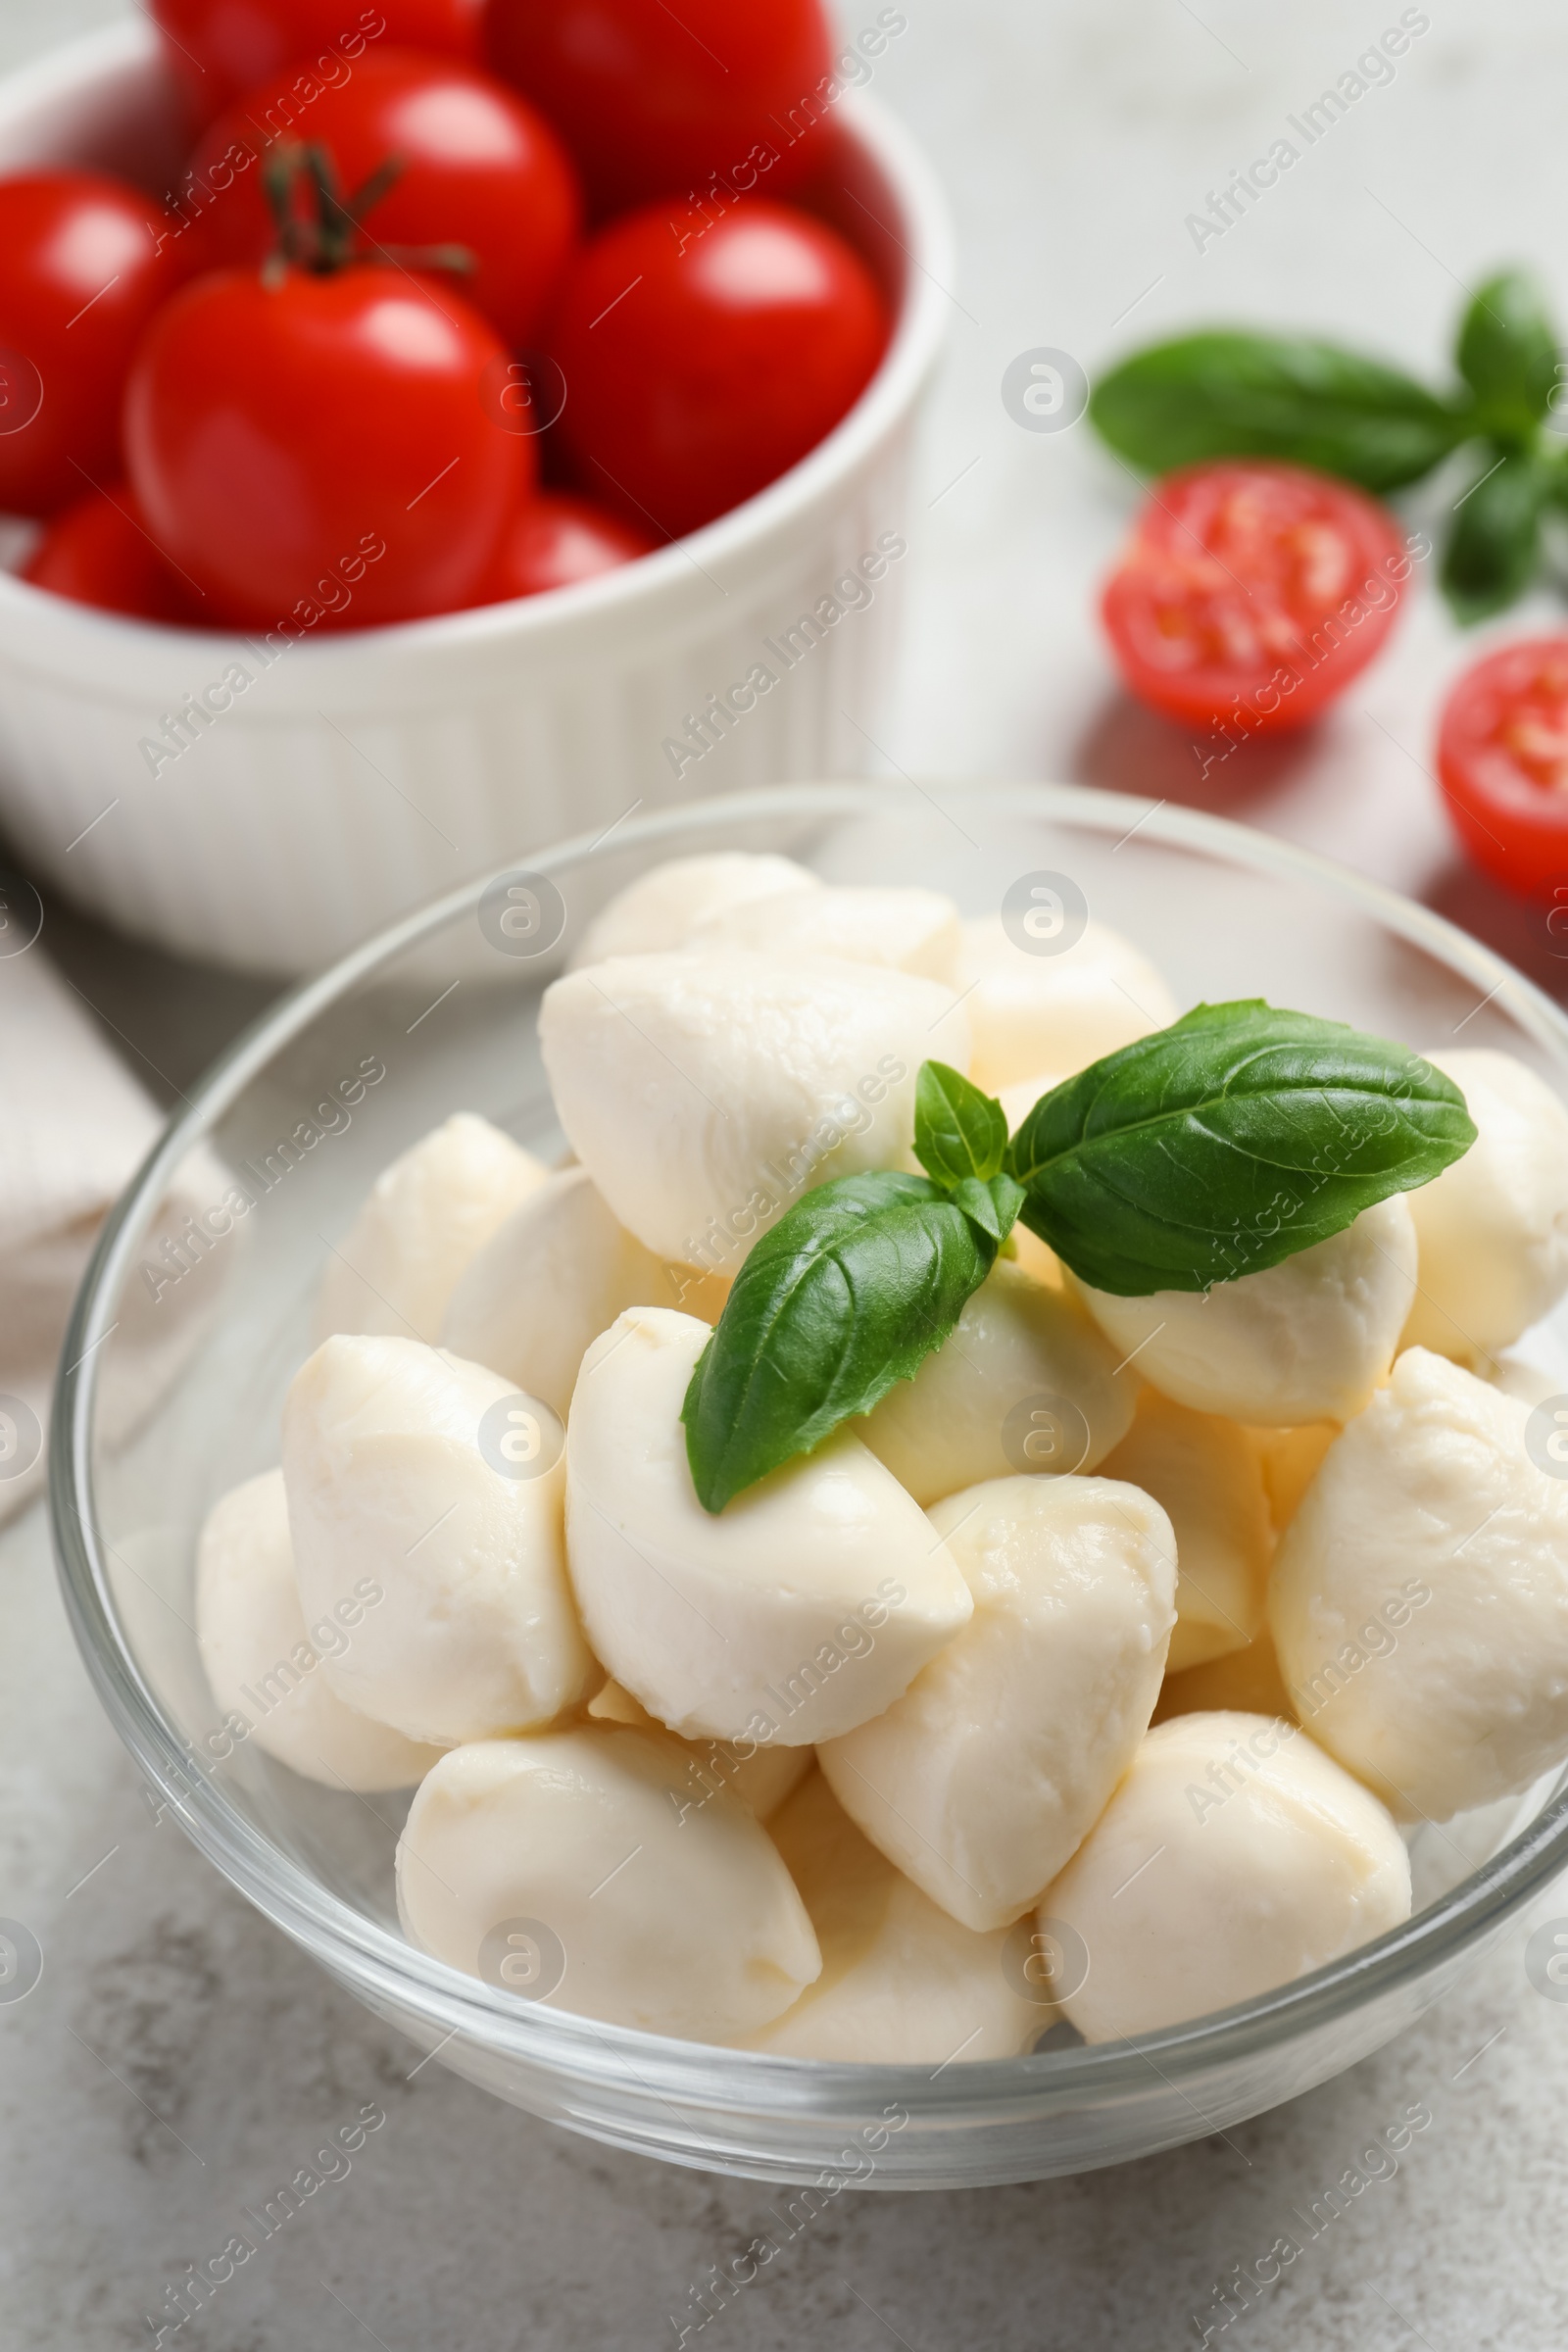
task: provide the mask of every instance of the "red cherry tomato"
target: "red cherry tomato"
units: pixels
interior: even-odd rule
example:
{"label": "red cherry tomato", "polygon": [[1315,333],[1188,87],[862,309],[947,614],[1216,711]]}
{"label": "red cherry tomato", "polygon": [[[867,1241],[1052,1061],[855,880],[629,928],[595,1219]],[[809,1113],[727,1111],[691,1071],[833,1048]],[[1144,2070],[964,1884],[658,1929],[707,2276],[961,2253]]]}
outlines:
{"label": "red cherry tomato", "polygon": [[819,0],[681,0],[677,9],[657,0],[488,0],[484,35],[493,69],[539,104],[562,127],[585,173],[592,199],[601,217],[657,196],[702,190],[715,172],[734,190],[763,186],[773,196],[797,186],[822,158],[826,144],[821,128],[833,88],[829,33]]}
{"label": "red cherry tomato", "polygon": [[532,444],[496,421],[490,389],[508,362],[488,324],[448,289],[400,272],[357,266],[320,277],[291,270],[270,284],[257,272],[221,272],[198,280],[159,315],[138,356],[125,398],[129,475],[155,538],[211,598],[214,617],[248,626],[357,627],[444,612],[471,602],[495,559],[505,522],[522,496],[534,465]]}
{"label": "red cherry tomato", "polygon": [[478,64],[483,0],[377,0],[375,5],[358,5],[356,0],[152,0],[151,12],[164,33],[166,54],[200,122],[207,122],[247,90],[290,67],[318,79],[339,79],[377,44],[416,48]]}
{"label": "red cherry tomato", "polygon": [[130,616],[190,627],[202,625],[197,600],[162,557],[147,530],[128,483],[117,483],[111,490],[90,494],[53,519],[20,575],[32,584],[74,601]]}
{"label": "red cherry tomato", "polygon": [[178,284],[168,218],[144,193],[108,176],[80,172],[42,172],[0,181],[0,510],[44,515],[121,474],[120,400],[134,350],[155,309]]}
{"label": "red cherry tomato", "polygon": [[[203,203],[205,246],[215,264],[262,262],[274,247],[277,233],[262,182],[262,159],[280,136],[324,145],[333,159],[342,193],[349,196],[392,157],[404,167],[364,221],[366,248],[462,245],[478,267],[451,280],[510,343],[521,345],[534,335],[581,228],[581,200],[574,168],[555,131],[534,109],[483,74],[409,51],[368,52],[345,84],[304,102],[290,74],[251,91],[206,132],[193,155],[185,201]],[[301,213],[309,187],[296,181]]]}
{"label": "red cherry tomato", "polygon": [[589,500],[566,493],[545,491],[527,499],[510,524],[481,600],[487,603],[522,598],[582,581],[620,566],[654,551],[655,541]]}
{"label": "red cherry tomato", "polygon": [[1558,934],[1568,933],[1568,638],[1562,635],[1510,644],[1480,661],[1461,675],[1445,704],[1438,739],[1438,769],[1453,822],[1472,860],[1500,884],[1522,895],[1564,906]]}
{"label": "red cherry tomato", "polygon": [[812,449],[852,406],[875,370],[889,336],[886,306],[866,267],[838,233],[805,214],[757,198],[720,220],[682,251],[661,207],[650,207],[603,230],[568,276],[552,347],[567,385],[561,429],[582,482],[629,518],[679,536],[754,495]]}
{"label": "red cherry tomato", "polygon": [[1392,625],[1410,564],[1393,516],[1367,495],[1343,481],[1296,466],[1241,459],[1195,466],[1168,475],[1156,485],[1102,597],[1102,615],[1116,660],[1131,693],[1156,710],[1184,724],[1211,726],[1231,720],[1247,734],[1292,729],[1316,716],[1374,657]]}

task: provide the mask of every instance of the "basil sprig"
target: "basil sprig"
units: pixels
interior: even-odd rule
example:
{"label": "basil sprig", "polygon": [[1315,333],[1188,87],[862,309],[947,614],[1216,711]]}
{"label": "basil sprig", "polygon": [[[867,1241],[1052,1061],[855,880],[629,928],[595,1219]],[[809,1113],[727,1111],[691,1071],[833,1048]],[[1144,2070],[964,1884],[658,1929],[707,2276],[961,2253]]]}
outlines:
{"label": "basil sprig", "polygon": [[1461,319],[1454,351],[1458,384],[1441,393],[1368,356],[1313,338],[1216,330],[1191,334],[1136,353],[1101,379],[1090,402],[1090,417],[1106,442],[1133,465],[1154,473],[1229,455],[1278,458],[1340,475],[1382,494],[1418,480],[1463,444],[1477,443],[1471,490],[1459,499],[1443,569],[1444,589],[1460,620],[1477,621],[1514,602],[1534,576],[1540,561],[1542,518],[1552,506],[1568,504],[1568,451],[1544,420],[1563,396],[1557,336],[1539,291],[1526,273],[1507,270],[1481,286]]}
{"label": "basil sprig", "polygon": [[1089,1286],[1122,1296],[1147,1296],[1158,1290],[1193,1292],[1270,1267],[1339,1232],[1381,1199],[1428,1183],[1468,1149],[1476,1135],[1459,1089],[1430,1063],[1388,1041],[1255,1001],[1199,1006],[1166,1029],[1117,1051],[1053,1090],[1027,1114],[1009,1148],[1011,1169],[1025,1192],[1021,1217]]}
{"label": "basil sprig", "polygon": [[1430,1181],[1467,1150],[1476,1137],[1459,1089],[1427,1062],[1393,1043],[1255,1001],[1199,1006],[1170,1027],[1106,1056],[1042,1098],[1009,1141],[1003,1106],[946,1064],[926,1062],[917,1079],[914,1149],[928,1174],[867,1173],[823,1183],[797,1202],[747,1255],[686,1393],[682,1414],[696,1494],[710,1512],[873,1406],[947,1340],[1019,1216],[1090,1286],[1124,1296],[1195,1290],[1271,1266],[1343,1229],[1374,1202]]}

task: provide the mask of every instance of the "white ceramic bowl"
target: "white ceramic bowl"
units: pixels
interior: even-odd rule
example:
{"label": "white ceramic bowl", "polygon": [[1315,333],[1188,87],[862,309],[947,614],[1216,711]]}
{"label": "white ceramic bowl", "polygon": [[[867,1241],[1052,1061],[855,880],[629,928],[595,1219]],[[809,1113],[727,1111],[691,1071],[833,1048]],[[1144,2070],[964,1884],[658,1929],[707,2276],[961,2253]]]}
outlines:
{"label": "white ceramic bowl", "polygon": [[[896,306],[896,332],[878,373],[849,416],[799,466],[743,507],[629,568],[540,599],[287,646],[267,667],[243,638],[166,628],[93,612],[0,573],[0,824],[28,869],[125,931],[186,955],[260,972],[317,969],[396,916],[466,878],[564,835],[607,829],[627,813],[750,785],[856,773],[889,668],[906,559],[879,560],[878,541],[903,540],[912,426],[944,339],[952,247],[942,197],[920,154],[873,99],[850,91],[837,109],[848,137],[838,221],[882,278]],[[173,96],[151,29],[139,20],[79,42],[0,83],[0,172],[66,161],[119,170],[159,190],[175,185],[181,145]],[[698,758],[685,720],[760,662],[778,679]],[[843,616],[799,633],[791,665],[768,650],[869,556],[881,576],[843,597]],[[210,723],[188,720],[177,758],[167,722],[237,662],[251,680]]]}

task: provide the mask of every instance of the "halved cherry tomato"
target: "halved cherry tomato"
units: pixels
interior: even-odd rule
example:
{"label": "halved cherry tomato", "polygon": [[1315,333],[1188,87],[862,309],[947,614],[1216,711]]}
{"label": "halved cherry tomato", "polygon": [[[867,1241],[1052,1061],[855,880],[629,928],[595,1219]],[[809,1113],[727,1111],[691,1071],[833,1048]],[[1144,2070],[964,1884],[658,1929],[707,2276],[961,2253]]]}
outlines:
{"label": "halved cherry tomato", "polygon": [[1102,598],[1102,616],[1116,660],[1131,693],[1154,710],[1189,726],[1234,723],[1245,735],[1288,730],[1315,717],[1372,659],[1389,633],[1412,564],[1395,520],[1379,503],[1342,480],[1290,465],[1242,459],[1193,466],[1157,482]]}
{"label": "halved cherry tomato", "polygon": [[565,493],[541,492],[525,500],[508,529],[481,602],[498,602],[534,595],[581,581],[625,564],[655,550],[653,539],[587,499]]}
{"label": "halved cherry tomato", "polygon": [[[213,263],[261,263],[276,244],[276,227],[263,186],[263,160],[282,137],[323,146],[333,159],[342,194],[351,194],[393,158],[401,168],[363,223],[366,250],[461,245],[478,267],[451,279],[510,344],[523,345],[535,334],[580,231],[582,205],[575,170],[557,133],[538,112],[485,74],[418,53],[389,49],[368,53],[345,83],[302,101],[289,74],[251,90],[207,131],[193,155],[186,202],[207,204],[202,230]],[[302,213],[309,190],[296,180],[297,209]]]}
{"label": "halved cherry tomato", "polygon": [[784,193],[800,184],[827,150],[822,125],[835,94],[828,27],[818,0],[682,0],[672,9],[660,0],[489,0],[484,35],[493,69],[543,108],[564,132],[582,168],[600,218],[657,196],[703,191],[716,172],[727,190]]}
{"label": "halved cherry tomato", "polygon": [[1568,901],[1568,635],[1516,642],[1486,657],[1461,675],[1444,706],[1438,740],[1438,769],[1452,820],[1473,862],[1507,889],[1548,903]]}
{"label": "halved cherry tomato", "polygon": [[189,627],[204,625],[198,598],[166,562],[150,536],[128,484],[121,482],[102,493],[93,493],[54,517],[20,575],[33,585],[76,602],[129,616]]}
{"label": "halved cherry tomato", "polygon": [[495,561],[504,528],[533,474],[534,445],[495,419],[491,389],[508,361],[490,326],[457,294],[404,272],[353,265],[334,274],[220,272],[198,279],[157,317],[138,355],[126,394],[125,434],[130,476],[153,536],[213,600],[214,616],[246,626],[357,627],[439,612],[470,604]]}
{"label": "halved cherry tomato", "polygon": [[361,5],[359,0],[151,0],[150,11],[165,36],[166,55],[200,122],[208,122],[251,87],[292,66],[296,74],[318,82],[345,80],[371,47],[399,45],[479,63],[482,0],[375,0],[375,5]]}
{"label": "halved cherry tomato", "polygon": [[155,310],[181,282],[165,215],[154,201],[127,183],[92,172],[49,171],[0,180],[0,510],[44,516],[122,474],[119,405],[137,342]]}
{"label": "halved cherry tomato", "polygon": [[671,235],[663,207],[651,206],[602,230],[567,276],[552,347],[567,386],[561,430],[582,484],[631,521],[680,536],[749,498],[808,454],[841,418],[869,381],[884,352],[889,331],[886,305],[864,263],[833,228],[795,209],[754,198],[725,216],[684,250]]}

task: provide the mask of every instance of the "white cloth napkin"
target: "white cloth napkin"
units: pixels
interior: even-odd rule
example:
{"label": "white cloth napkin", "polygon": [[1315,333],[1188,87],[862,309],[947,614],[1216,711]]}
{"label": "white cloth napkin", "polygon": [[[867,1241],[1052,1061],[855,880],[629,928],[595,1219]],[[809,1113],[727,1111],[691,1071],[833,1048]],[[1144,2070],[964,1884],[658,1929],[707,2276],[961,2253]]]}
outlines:
{"label": "white cloth napkin", "polygon": [[156,1138],[163,1116],[109,1045],[81,1000],[36,947],[0,959],[0,1523],[37,1494],[45,1474],[49,1395],[68,1313],[103,1216]]}

